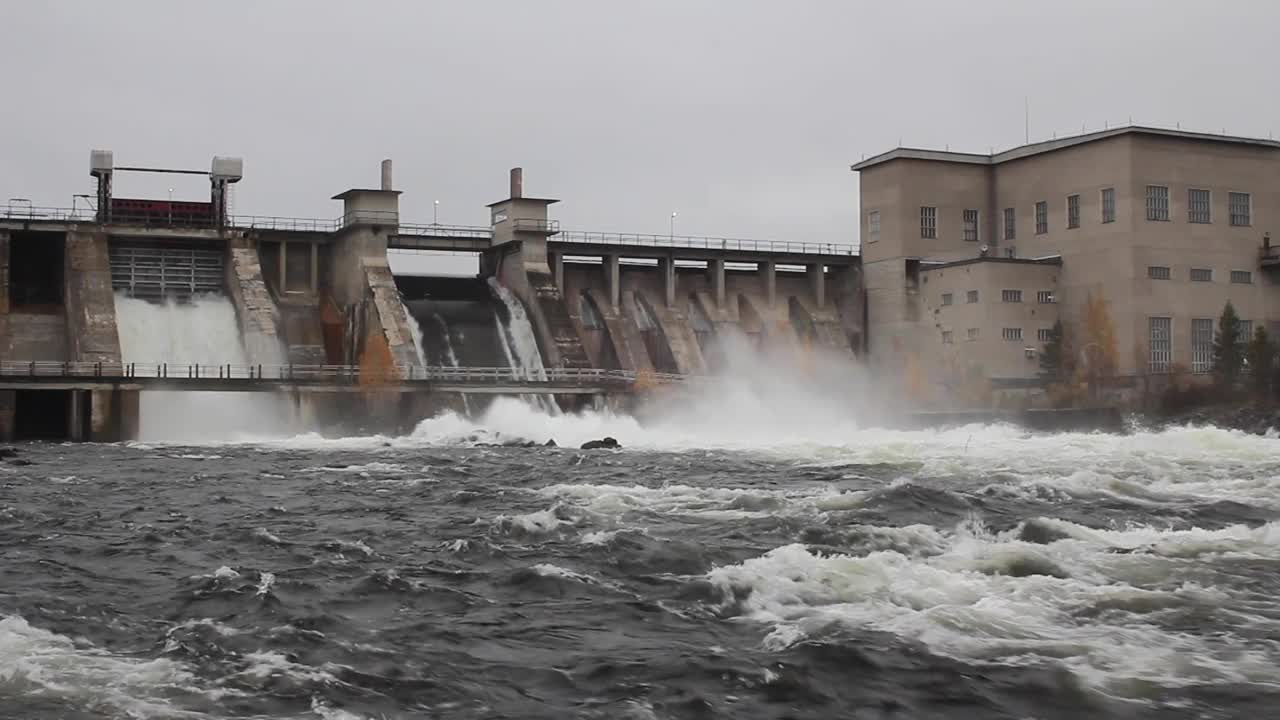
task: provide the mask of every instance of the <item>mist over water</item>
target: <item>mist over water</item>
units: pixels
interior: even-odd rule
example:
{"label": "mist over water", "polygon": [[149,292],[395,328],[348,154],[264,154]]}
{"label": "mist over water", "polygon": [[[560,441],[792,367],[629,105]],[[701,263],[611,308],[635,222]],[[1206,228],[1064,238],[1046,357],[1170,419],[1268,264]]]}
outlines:
{"label": "mist over water", "polygon": [[[170,300],[162,304],[120,295],[115,300],[122,361],[151,369],[168,362],[171,373],[185,375],[187,365],[200,364],[206,372],[216,373],[218,364],[270,366],[283,364],[280,348],[259,347],[253,357],[247,353],[232,301],[221,295],[196,296],[187,304]],[[293,435],[292,416],[287,398],[271,393],[239,392],[181,392],[147,391],[140,393],[140,439],[146,441],[176,441],[187,442],[230,441]]]}

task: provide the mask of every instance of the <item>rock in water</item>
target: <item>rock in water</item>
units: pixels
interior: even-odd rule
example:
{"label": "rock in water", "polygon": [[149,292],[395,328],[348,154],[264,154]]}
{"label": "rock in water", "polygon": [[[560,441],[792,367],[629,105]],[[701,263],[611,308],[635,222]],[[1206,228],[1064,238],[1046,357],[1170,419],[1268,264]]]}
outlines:
{"label": "rock in water", "polygon": [[7,447],[0,447],[0,460],[17,457],[19,453],[16,449]]}
{"label": "rock in water", "polygon": [[558,446],[556,442],[553,438],[547,441],[544,445],[544,447],[558,447]]}
{"label": "rock in water", "polygon": [[607,436],[599,440],[593,440],[582,444],[579,448],[584,450],[597,449],[619,449],[622,448],[615,438]]}

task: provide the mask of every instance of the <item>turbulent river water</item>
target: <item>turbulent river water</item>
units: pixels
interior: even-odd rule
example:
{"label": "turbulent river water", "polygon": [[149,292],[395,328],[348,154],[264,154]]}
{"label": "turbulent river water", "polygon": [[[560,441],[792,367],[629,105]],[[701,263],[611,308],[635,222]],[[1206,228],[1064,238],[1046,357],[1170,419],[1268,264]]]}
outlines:
{"label": "turbulent river water", "polygon": [[[846,428],[790,435],[695,432],[677,422],[660,428],[608,416],[545,416],[515,401],[500,401],[477,423],[451,415],[427,421],[412,437],[328,440],[313,436],[215,444],[29,445],[18,448],[29,466],[0,463],[0,717],[17,718],[1203,718],[1270,717],[1280,698],[1280,458],[1275,440],[1211,428],[1040,436],[1000,425],[917,432]],[[627,446],[619,452],[476,446],[515,437],[572,444],[608,433]]]}

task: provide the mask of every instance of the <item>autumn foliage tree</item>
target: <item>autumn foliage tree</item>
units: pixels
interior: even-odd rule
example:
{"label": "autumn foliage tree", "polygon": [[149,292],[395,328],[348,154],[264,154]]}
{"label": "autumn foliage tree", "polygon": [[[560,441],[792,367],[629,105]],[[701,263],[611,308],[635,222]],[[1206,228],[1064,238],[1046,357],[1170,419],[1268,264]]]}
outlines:
{"label": "autumn foliage tree", "polygon": [[1081,357],[1078,374],[1089,383],[1091,390],[1095,388],[1100,379],[1113,376],[1117,373],[1119,352],[1115,327],[1107,300],[1100,295],[1088,294],[1080,326],[1079,339]]}

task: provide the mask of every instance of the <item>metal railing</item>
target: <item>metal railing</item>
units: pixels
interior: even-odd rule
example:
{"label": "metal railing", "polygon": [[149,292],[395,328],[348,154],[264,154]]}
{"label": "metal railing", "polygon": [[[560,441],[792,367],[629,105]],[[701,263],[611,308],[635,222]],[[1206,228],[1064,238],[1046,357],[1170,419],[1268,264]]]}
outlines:
{"label": "metal railing", "polygon": [[559,220],[547,219],[518,218],[513,221],[513,228],[517,231],[555,234],[560,232]]}
{"label": "metal railing", "polygon": [[285,382],[340,385],[367,382],[399,383],[408,382],[480,385],[601,385],[626,386],[641,380],[662,384],[682,383],[686,376],[663,373],[638,373],[622,370],[561,368],[550,368],[543,371],[544,377],[532,379],[521,376],[510,367],[444,367],[408,368],[402,379],[396,371],[364,370],[358,366],[338,365],[308,365],[125,363],[38,361],[0,361],[0,378],[95,379],[106,381],[135,380],[207,380]]}
{"label": "metal railing", "polygon": [[334,232],[339,229],[339,220],[331,219],[305,218],[272,216],[234,215],[228,217],[228,226],[245,229],[278,230],[282,231],[328,233]]}
{"label": "metal railing", "polygon": [[78,222],[89,222],[96,221],[96,211],[89,208],[68,208],[33,206],[26,204],[11,204],[0,206],[0,218],[15,220],[32,220]]}
{"label": "metal railing", "polygon": [[822,243],[758,240],[654,234],[611,233],[565,230],[556,236],[557,241],[570,243],[638,246],[777,253],[842,255],[852,256],[856,254],[854,246],[831,243]]}
{"label": "metal railing", "polygon": [[484,226],[473,226],[413,223],[400,223],[397,235],[414,235],[458,238],[481,239],[489,239],[493,236],[491,228]]}

